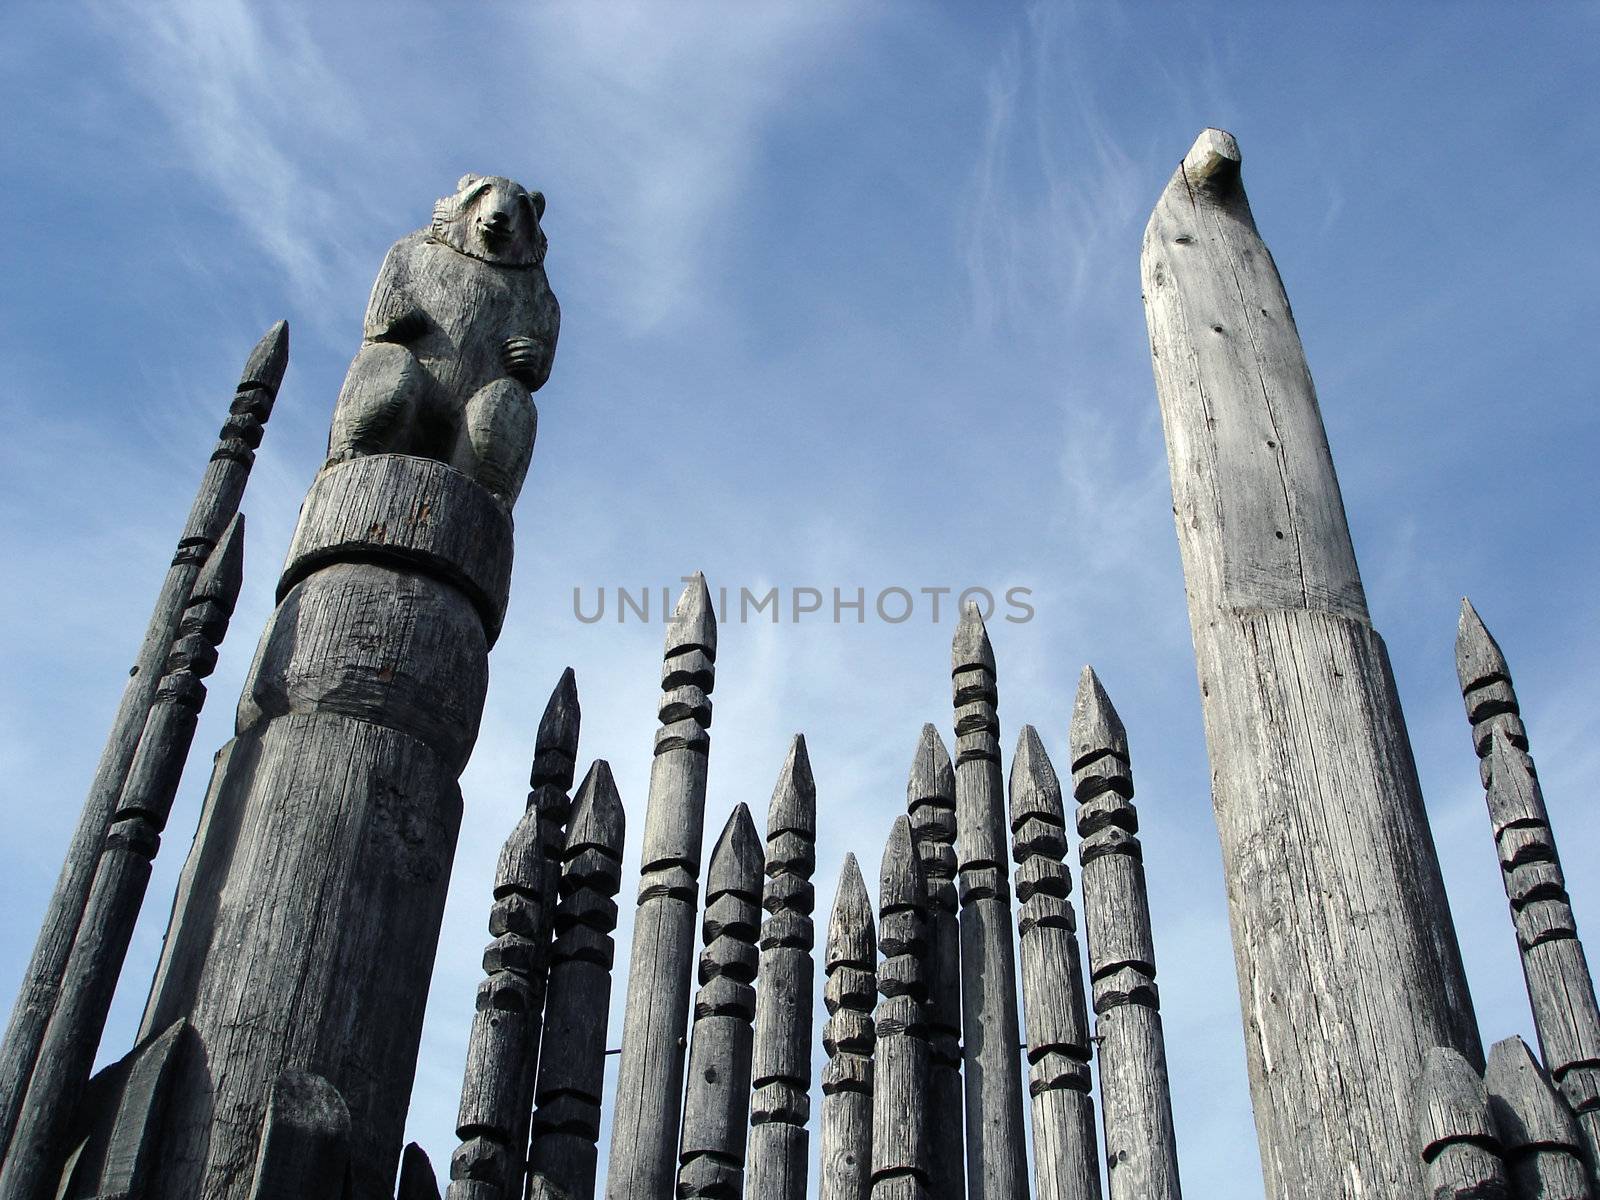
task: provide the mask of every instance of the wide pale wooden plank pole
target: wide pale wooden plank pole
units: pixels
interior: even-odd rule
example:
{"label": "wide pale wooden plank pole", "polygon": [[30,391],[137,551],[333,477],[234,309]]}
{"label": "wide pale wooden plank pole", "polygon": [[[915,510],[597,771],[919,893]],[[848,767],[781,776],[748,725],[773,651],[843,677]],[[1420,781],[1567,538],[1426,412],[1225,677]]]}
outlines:
{"label": "wide pale wooden plank pole", "polygon": [[824,958],[826,977],[823,1000],[830,1015],[823,1028],[823,1041],[828,1060],[822,1075],[820,1200],[866,1200],[870,1193],[875,1032],[873,1013],[877,992],[876,972],[877,954],[875,927],[870,900],[854,854],[846,854],[828,927]]}
{"label": "wide pale wooden plank pole", "polygon": [[242,582],[244,523],[240,513],[210,556],[191,593],[112,819],[53,1013],[49,1021],[13,1139],[0,1170],[0,1196],[53,1198],[68,1150],[63,1140],[87,1085],[166,822],[187,760],[207,689],[202,680],[212,672]]}
{"label": "wide pale wooden plank pole", "polygon": [[1489,814],[1544,1062],[1576,1114],[1593,1187],[1600,1188],[1600,1019],[1593,981],[1576,924],[1546,806],[1531,756],[1514,686],[1504,655],[1469,601],[1463,600],[1456,649],[1458,675],[1486,790]]}
{"label": "wide pale wooden plank pole", "polygon": [[1499,1134],[1491,1115],[1486,1087],[1475,1069],[1460,1053],[1443,1046],[1428,1049],[1414,1102],[1416,1111],[1412,1125],[1422,1178],[1417,1191],[1405,1194],[1435,1200],[1513,1200],[1529,1200],[1513,1193],[1509,1187]]}
{"label": "wide pale wooden plank pole", "polygon": [[676,1194],[684,1200],[695,1197],[730,1200],[741,1195],[747,1141],[756,996],[752,983],[758,970],[761,883],[763,858],[761,842],[746,804],[737,805],[713,850],[708,870],[701,959],[689,1056]]}
{"label": "wide pale wooden plank pole", "polygon": [[658,718],[644,829],[640,879],[631,954],[606,1189],[608,1200],[667,1197],[674,1187],[699,880],[716,645],[715,617],[705,579],[697,573],[682,595],[667,630]]}
{"label": "wide pale wooden plank pole", "polygon": [[883,959],[878,967],[877,982],[880,999],[875,1013],[876,1039],[873,1112],[871,1200],[928,1200],[932,1139],[938,1132],[928,1127],[928,1082],[930,1057],[924,1009],[927,995],[926,961],[928,941],[925,888],[907,817],[896,818],[883,855],[880,875],[878,940]]}
{"label": "wide pale wooden plank pole", "polygon": [[1035,1200],[1101,1200],[1098,1144],[1091,1087],[1089,1026],[1075,915],[1070,898],[1071,875],[1063,860],[1068,847],[1061,785],[1034,727],[1023,726],[1012,764],[1010,780],[1013,852],[1018,899],[1022,989],[1029,1061],[1034,1156]]}
{"label": "wide pale wooden plank pole", "polygon": [[753,1200],[805,1200],[808,1163],[814,963],[813,888],[811,877],[815,866],[816,790],[803,735],[795,735],[772,796],[767,823],[766,875],[762,903],[768,914],[761,928],[750,1133],[746,1162],[746,1196]]}
{"label": "wide pale wooden plank pole", "polygon": [[1424,1053],[1435,1045],[1454,1047],[1478,1065],[1483,1055],[1386,648],[1371,624],[1317,400],[1282,282],[1252,219],[1233,136],[1207,129],[1166,185],[1145,232],[1141,274],[1154,370],[1164,423],[1228,894],[1254,1110],[1268,1196],[1415,1196],[1421,1187],[1420,1165],[1406,1132]]}
{"label": "wide pale wooden plank pole", "polygon": [[288,361],[288,326],[280,320],[261,339],[250,354],[165,577],[98,764],[0,1048],[0,1158],[4,1157],[56,998],[111,820],[183,613],[203,565],[237,511],[264,431],[276,399]]}
{"label": "wide pale wooden plank pole", "polygon": [[1492,1046],[1485,1075],[1490,1112],[1504,1147],[1505,1165],[1518,1200],[1590,1200],[1592,1194],[1586,1169],[1584,1143],[1571,1109],[1520,1037],[1511,1037]]}
{"label": "wide pale wooden plank pole", "polygon": [[622,803],[608,774],[596,787],[583,789],[574,803],[564,850],[539,1066],[530,1157],[532,1172],[557,1185],[572,1200],[592,1200],[595,1190],[614,946],[612,934],[619,914],[615,898],[620,886],[625,820]]}
{"label": "wide pale wooden plank pole", "polygon": [[924,878],[929,928],[927,1017],[931,1057],[928,1107],[930,1127],[938,1132],[931,1148],[930,1189],[935,1200],[958,1200],[965,1195],[964,1150],[964,1106],[961,1075],[961,993],[959,911],[956,890],[956,790],[954,769],[948,752],[934,725],[924,724],[907,785],[907,809]]}
{"label": "wide pale wooden plank pole", "polygon": [[1009,844],[999,746],[995,660],[989,638],[975,603],[965,607],[951,649],[956,741],[956,789],[959,861],[964,1083],[968,1196],[973,1200],[1024,1200],[1028,1192],[1022,1115],[1020,1038],[1008,863]]}
{"label": "wide pale wooden plank pole", "polygon": [[1125,727],[1092,669],[1084,667],[1071,719],[1070,738],[1085,924],[1096,1032],[1110,1200],[1179,1200],[1181,1192],[1151,925]]}

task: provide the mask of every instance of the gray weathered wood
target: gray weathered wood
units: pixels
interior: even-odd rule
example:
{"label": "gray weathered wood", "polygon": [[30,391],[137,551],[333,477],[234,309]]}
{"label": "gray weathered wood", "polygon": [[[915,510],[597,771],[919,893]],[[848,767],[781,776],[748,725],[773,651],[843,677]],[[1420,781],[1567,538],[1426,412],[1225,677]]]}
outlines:
{"label": "gray weathered wood", "polygon": [[89,1078],[168,815],[186,763],[206,690],[203,680],[213,669],[241,585],[244,531],[243,516],[236,514],[193,587],[112,818],[52,1014],[26,1092],[26,1098],[0,1173],[0,1196],[48,1200],[57,1194],[67,1152],[66,1135]]}
{"label": "gray weathered wood", "polygon": [[930,1058],[926,1021],[928,932],[925,885],[907,816],[898,816],[886,844],[880,872],[878,944],[883,956],[876,975],[880,998],[875,1014],[871,1195],[874,1200],[925,1200],[930,1195],[931,1141],[937,1132],[928,1126],[928,1086]]}
{"label": "gray weathered wood", "polygon": [[5,1156],[81,919],[112,818],[190,594],[204,563],[238,510],[253,461],[288,362],[288,327],[281,320],[263,336],[251,353],[180,538],[123,693],[29,963],[0,1048],[0,1159]]}
{"label": "gray weathered wood", "polygon": [[1035,729],[1024,725],[1013,758],[1010,777],[1011,822],[1019,914],[1020,965],[1030,1076],[1036,1200],[1101,1200],[1099,1156],[1091,1092],[1089,1028],[1075,913],[1070,899],[1071,875],[1063,860],[1068,847],[1061,785]]}
{"label": "gray weathered wood", "polygon": [[761,904],[768,914],[761,927],[752,1076],[751,1127],[747,1149],[745,1196],[752,1200],[805,1200],[808,1169],[814,963],[814,890],[811,879],[815,866],[816,788],[803,735],[796,734],[770,800],[766,833],[766,876]]}
{"label": "gray weathered wood", "polygon": [[530,1158],[533,1173],[559,1186],[574,1200],[592,1200],[595,1189],[614,945],[612,935],[619,916],[615,897],[619,889],[626,816],[608,770],[602,774],[592,770],[573,806],[563,858],[538,1079]]}
{"label": "gray weathered wood", "polygon": [[1485,1077],[1491,1115],[1504,1148],[1505,1165],[1515,1193],[1521,1200],[1590,1200],[1592,1194],[1586,1169],[1584,1143],[1572,1111],[1520,1037],[1512,1037],[1495,1044],[1489,1054]]}
{"label": "gray weathered wood", "polygon": [[441,1200],[436,1176],[430,1160],[419,1144],[413,1142],[406,1145],[402,1154],[395,1200]]}
{"label": "gray weathered wood", "polygon": [[1547,810],[1529,748],[1511,673],[1500,648],[1469,601],[1463,600],[1455,652],[1458,675],[1487,794],[1489,814],[1543,1058],[1577,1116],[1593,1188],[1600,1189],[1600,1035],[1600,1016],[1593,981],[1578,934]]}
{"label": "gray weathered wood", "polygon": [[[448,1200],[475,1200],[490,1194],[513,1200],[523,1193],[530,1115],[535,1093],[537,1059],[545,1004],[548,952],[547,931],[552,927],[556,888],[549,877],[546,843],[549,802],[530,805],[502,848],[497,867],[489,927],[495,939],[483,954],[486,977],[479,986],[457,1120],[457,1133],[463,1142],[452,1157]],[[582,787],[586,793],[615,791],[606,762],[597,759]]]}
{"label": "gray weathered wood", "polygon": [[829,923],[824,954],[824,1000],[829,1016],[823,1027],[823,1045],[828,1058],[822,1077],[820,1200],[867,1200],[871,1184],[875,1029],[872,1016],[877,992],[876,971],[877,945],[871,904],[855,856],[846,854]]}
{"label": "gray weathered wood", "polygon": [[939,1132],[932,1145],[930,1191],[935,1200],[960,1200],[965,1194],[964,1151],[964,1106],[961,1076],[961,979],[955,843],[957,834],[955,776],[950,756],[934,724],[924,724],[908,780],[907,807],[926,888],[929,932],[927,1021],[931,1056],[928,1110],[929,1127]]}
{"label": "gray weathered wood", "polygon": [[1155,376],[1165,429],[1229,900],[1254,1109],[1268,1197],[1415,1194],[1421,1187],[1417,1158],[1405,1135],[1425,1050],[1443,1044],[1482,1062],[1471,1004],[1386,649],[1370,622],[1316,397],[1281,280],[1251,217],[1232,135],[1207,129],[1174,172],[1144,233],[1142,280]]}
{"label": "gray weathered wood", "polygon": [[1410,1128],[1414,1130],[1424,1183],[1414,1192],[1393,1194],[1426,1196],[1430,1200],[1509,1200],[1510,1196],[1499,1137],[1489,1111],[1489,1103],[1484,1084],[1472,1065],[1458,1052],[1443,1046],[1428,1049],[1415,1096],[1415,1113]]}
{"label": "gray weathered wood", "polygon": [[735,807],[713,850],[708,868],[701,958],[688,1063],[676,1193],[680,1198],[699,1197],[735,1200],[742,1194],[745,1151],[747,1144],[756,995],[752,983],[758,970],[763,857],[761,842],[746,804]]}
{"label": "gray weathered wood", "polygon": [[187,1023],[181,1021],[139,1045],[123,1059],[98,1073],[91,1081],[76,1115],[88,1128],[85,1141],[64,1179],[71,1174],[61,1195],[67,1200],[137,1200],[145,1195],[156,1167],[168,1085],[181,1063],[186,1045]]}
{"label": "gray weathered wood", "polygon": [[674,1189],[677,1133],[680,1124],[684,1056],[704,815],[716,639],[715,616],[703,575],[697,574],[681,596],[667,631],[660,702],[645,820],[638,900],[628,972],[628,986],[606,1187],[607,1200],[668,1196]]}
{"label": "gray weathered wood", "polygon": [[1008,837],[999,743],[995,659],[977,604],[967,603],[953,641],[952,678],[956,741],[956,788],[960,891],[960,918],[967,1185],[970,1200],[1024,1200],[1028,1191],[1022,1116],[1020,1042],[1008,865]]}
{"label": "gray weathered wood", "polygon": [[351,1117],[342,1095],[328,1081],[313,1073],[286,1069],[274,1083],[265,1115],[248,1200],[344,1200],[348,1197]]}
{"label": "gray weathered wood", "polygon": [[548,379],[559,333],[559,308],[543,270],[546,240],[539,223],[545,208],[543,196],[501,176],[463,175],[454,193],[435,204],[432,226],[405,236],[389,250],[373,288],[364,323],[363,343],[345,378],[335,410],[329,440],[329,465],[363,455],[387,453],[417,454],[443,461],[476,481],[510,507],[521,489],[533,449],[537,415],[529,395]]}
{"label": "gray weathered wood", "polygon": [[[182,1073],[175,1082],[152,1200],[241,1200],[273,1082],[284,1069],[315,1072],[339,1091],[349,1108],[352,1187],[357,1200],[391,1195],[461,808],[457,777],[475,738],[486,684],[487,626],[499,621],[459,584],[466,568],[448,572],[436,564],[458,547],[482,563],[507,559],[487,543],[511,537],[510,516],[471,480],[426,459],[394,457],[379,474],[417,503],[404,507],[407,528],[373,527],[371,546],[353,546],[307,570],[284,594],[260,643],[239,708],[238,736],[220,752],[145,1014],[146,1032],[185,1016],[198,1040],[206,1071]],[[347,511],[371,500],[345,497],[343,488],[364,486],[366,459],[324,472],[301,514],[302,528],[338,526],[322,508]],[[440,514],[470,514],[478,524],[470,537],[436,523]]]}
{"label": "gray weathered wood", "polygon": [[1096,1030],[1110,1200],[1178,1200],[1181,1193],[1149,910],[1125,727],[1091,667],[1084,667],[1071,719],[1070,738],[1085,927]]}

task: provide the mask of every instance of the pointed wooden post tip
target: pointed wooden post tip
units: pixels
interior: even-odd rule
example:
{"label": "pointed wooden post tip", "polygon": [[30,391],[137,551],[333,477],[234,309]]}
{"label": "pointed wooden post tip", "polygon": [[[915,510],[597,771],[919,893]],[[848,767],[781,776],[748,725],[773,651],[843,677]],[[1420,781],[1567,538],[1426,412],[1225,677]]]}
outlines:
{"label": "pointed wooden post tip", "polygon": [[717,642],[717,626],[714,608],[708,586],[702,572],[696,571],[681,594],[669,624],[666,641],[666,657],[697,648],[702,649],[710,660],[715,661]]}
{"label": "pointed wooden post tip", "polygon": [[1418,1106],[1419,1147],[1425,1161],[1433,1159],[1442,1147],[1452,1142],[1469,1141],[1498,1149],[1499,1141],[1488,1113],[1487,1093],[1483,1082],[1475,1069],[1459,1051],[1449,1047],[1435,1046],[1426,1051]]}
{"label": "pointed wooden post tip", "polygon": [[565,668],[550,696],[539,723],[536,738],[536,753],[554,750],[574,758],[577,752],[581,725],[581,709],[574,670],[570,666]]}
{"label": "pointed wooden post tip", "polygon": [[1185,156],[1183,162],[1183,173],[1191,186],[1223,185],[1237,177],[1241,163],[1241,155],[1237,141],[1231,133],[1217,128],[1206,128],[1199,135]]}
{"label": "pointed wooden post tip", "polygon": [[969,601],[962,607],[962,613],[952,644],[952,667],[954,673],[979,668],[993,674],[996,668],[992,645],[976,601]]}
{"label": "pointed wooden post tip", "polygon": [[881,864],[879,890],[879,906],[881,910],[921,906],[924,901],[919,858],[916,853],[909,820],[905,815],[896,817],[886,844]]}
{"label": "pointed wooden post tip", "polygon": [[951,756],[936,727],[929,722],[923,726],[908,778],[907,793],[908,805],[914,806],[919,802],[932,798],[948,799],[953,804],[955,792],[955,775]]}
{"label": "pointed wooden post tip", "polygon": [[571,859],[582,849],[595,848],[620,857],[625,835],[625,811],[606,760],[597,759],[586,775],[574,802],[566,836],[564,857]]}
{"label": "pointed wooden post tip", "polygon": [[1086,757],[1108,751],[1124,759],[1128,758],[1128,746],[1125,726],[1091,665],[1084,665],[1070,723],[1070,743],[1074,768],[1079,766]]}
{"label": "pointed wooden post tip", "polygon": [[213,601],[231,616],[242,585],[245,524],[244,514],[240,512],[234,514],[217,545],[208,555],[190,597],[190,605],[203,600]]}
{"label": "pointed wooden post tip", "polygon": [[1517,1035],[1494,1044],[1489,1055],[1485,1078],[1493,1119],[1508,1150],[1513,1152],[1530,1147],[1561,1147],[1577,1154],[1580,1143],[1578,1130],[1570,1108],[1561,1097],[1525,1042]]}
{"label": "pointed wooden post tip", "polygon": [[795,734],[774,789],[769,809],[767,834],[768,839],[782,832],[796,832],[814,837],[816,826],[816,788],[803,733]]}
{"label": "pointed wooden post tip", "polygon": [[286,370],[289,348],[289,329],[286,321],[278,320],[261,338],[250,353],[240,379],[238,391],[261,389],[275,396],[280,386]]}
{"label": "pointed wooden post tip", "polygon": [[853,853],[847,853],[842,866],[829,922],[825,945],[826,965],[845,963],[875,963],[876,939],[871,902],[859,864]]}
{"label": "pointed wooden post tip", "polygon": [[1499,645],[1487,628],[1469,599],[1463,596],[1459,618],[1455,652],[1458,677],[1464,693],[1498,679],[1510,680],[1509,668]]}
{"label": "pointed wooden post tip", "polygon": [[1057,823],[1063,822],[1063,810],[1061,785],[1041,739],[1033,725],[1024,725],[1020,731],[1010,773],[1011,827],[1014,832],[1029,817],[1043,816]]}
{"label": "pointed wooden post tip", "polygon": [[712,852],[707,882],[707,900],[729,892],[749,892],[751,880],[760,880],[764,865],[764,849],[748,806],[742,802],[735,806],[718,839]]}

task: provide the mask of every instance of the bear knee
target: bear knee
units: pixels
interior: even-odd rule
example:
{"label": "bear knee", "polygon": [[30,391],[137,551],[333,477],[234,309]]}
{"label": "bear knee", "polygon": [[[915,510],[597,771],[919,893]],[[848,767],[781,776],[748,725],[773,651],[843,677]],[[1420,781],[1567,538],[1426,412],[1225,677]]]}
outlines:
{"label": "bear knee", "polygon": [[409,436],[426,378],[423,368],[409,349],[389,343],[375,343],[363,346],[351,364],[338,397],[330,431],[329,459],[338,460],[403,448]]}

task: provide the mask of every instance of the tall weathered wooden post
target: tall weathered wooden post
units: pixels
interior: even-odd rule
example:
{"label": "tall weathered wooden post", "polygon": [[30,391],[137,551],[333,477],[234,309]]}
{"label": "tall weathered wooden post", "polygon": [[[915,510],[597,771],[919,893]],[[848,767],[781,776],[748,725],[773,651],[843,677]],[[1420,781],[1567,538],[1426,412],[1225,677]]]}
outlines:
{"label": "tall weathered wooden post", "polygon": [[637,910],[635,918],[606,1191],[609,1200],[669,1196],[674,1186],[701,856],[717,629],[710,596],[703,576],[697,573],[680,598],[666,634],[658,718],[645,820]]}
{"label": "tall weathered wooden post", "polygon": [[1502,651],[1469,602],[1463,600],[1456,647],[1457,670],[1485,786],[1491,824],[1544,1063],[1576,1113],[1593,1183],[1600,1188],[1600,1016],[1592,976],[1580,941],[1543,795],[1533,764],[1512,678]]}
{"label": "tall weathered wooden post", "polygon": [[992,647],[976,604],[967,604],[952,644],[952,678],[956,741],[956,788],[961,912],[960,916],[967,1183],[970,1200],[1022,1200],[1027,1194],[1024,1131],[1022,1121],[1020,1037],[1008,863],[1009,841],[1000,755],[996,669]]}
{"label": "tall weathered wooden post", "polygon": [[741,803],[735,808],[713,850],[709,865],[703,929],[704,940],[688,1061],[676,1194],[683,1199],[731,1200],[742,1195],[749,1109],[756,993],[752,985],[759,965],[758,938],[763,857],[761,843],[747,806]]}
{"label": "tall weathered wooden post", "polygon": [[1073,789],[1076,800],[1082,891],[1096,1033],[1110,1200],[1179,1200],[1181,1193],[1149,908],[1125,727],[1091,667],[1083,668],[1070,726]]}
{"label": "tall weathered wooden post", "polygon": [[929,998],[926,1010],[931,1055],[928,1109],[929,1126],[938,1132],[931,1147],[930,1190],[933,1200],[960,1200],[965,1194],[964,1153],[964,1107],[961,1072],[961,974],[958,905],[956,891],[956,784],[952,760],[935,726],[924,724],[907,784],[907,810],[920,859],[927,898],[929,941],[927,965]]}
{"label": "tall weathered wooden post", "polygon": [[0,1158],[5,1155],[74,944],[105,839],[183,615],[201,569],[238,510],[264,430],[274,406],[288,361],[288,327],[281,320],[266,333],[250,354],[165,577],[99,761],[0,1048]]}
{"label": "tall weathered wooden post", "polygon": [[52,1192],[67,1150],[63,1140],[85,1092],[164,829],[188,756],[207,689],[202,681],[212,670],[242,582],[243,514],[236,515],[194,585],[110,824],[88,897],[14,1133],[0,1169],[0,1195]]}
{"label": "tall weathered wooden post", "polygon": [[[247,678],[234,738],[219,754],[145,1014],[142,1040],[180,1026],[185,1044],[164,1090],[157,1173],[143,1200],[232,1200],[280,1194],[374,1200],[391,1194],[462,803],[457,780],[476,738],[487,678],[487,654],[505,614],[512,553],[511,510],[531,454],[535,416],[529,393],[548,376],[559,316],[543,272],[542,198],[505,179],[470,176],[436,208],[434,224],[401,240],[387,257],[368,308],[364,339],[336,405],[329,459],[308,492],[278,587],[278,600]],[[307,1180],[306,1163],[328,1174]]]}
{"label": "tall weathered wooden post", "polygon": [[824,1026],[823,1041],[828,1060],[822,1076],[820,1200],[866,1200],[870,1193],[875,1032],[873,1010],[877,992],[877,947],[871,903],[854,854],[846,854],[825,942],[825,1006],[830,1014]]}
{"label": "tall weathered wooden post", "polygon": [[938,1132],[928,1127],[929,1050],[925,1012],[927,993],[926,959],[928,947],[925,888],[907,817],[897,816],[885,848],[880,872],[878,941],[883,957],[876,976],[880,998],[875,1015],[876,1039],[874,1070],[871,1200],[930,1200],[931,1141]]}
{"label": "tall weathered wooden post", "polygon": [[564,850],[536,1092],[530,1169],[562,1189],[571,1200],[592,1200],[595,1190],[614,946],[612,934],[619,914],[614,898],[621,883],[625,812],[608,772],[581,791],[573,806]]}
{"label": "tall weathered wooden post", "polygon": [[1060,781],[1033,726],[1023,726],[1011,768],[1011,818],[1018,899],[1022,984],[1030,1075],[1036,1200],[1101,1200],[1099,1157],[1091,1089],[1089,1026],[1075,915],[1070,897],[1071,875],[1063,860],[1067,849],[1066,823]]}
{"label": "tall weathered wooden post", "polygon": [[806,1193],[811,1072],[814,928],[813,924],[816,817],[816,790],[803,735],[796,734],[772,795],[766,831],[766,875],[762,903],[768,914],[760,929],[760,959],[752,1079],[751,1128],[747,1153],[747,1195],[750,1200],[803,1200]]}
{"label": "tall weathered wooden post", "polygon": [[1431,1046],[1455,1047],[1476,1065],[1483,1056],[1386,648],[1370,621],[1317,400],[1281,280],[1253,222],[1232,135],[1207,129],[1175,171],[1149,220],[1142,257],[1143,292],[1167,444],[1228,892],[1256,1122],[1268,1196],[1413,1197],[1422,1185],[1410,1138],[1414,1085]]}

